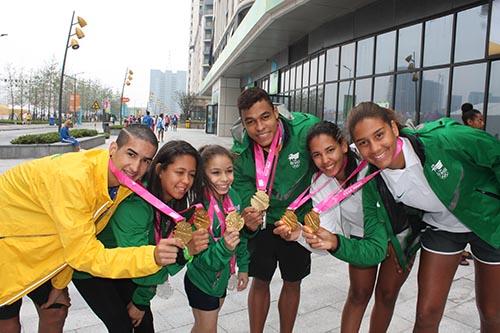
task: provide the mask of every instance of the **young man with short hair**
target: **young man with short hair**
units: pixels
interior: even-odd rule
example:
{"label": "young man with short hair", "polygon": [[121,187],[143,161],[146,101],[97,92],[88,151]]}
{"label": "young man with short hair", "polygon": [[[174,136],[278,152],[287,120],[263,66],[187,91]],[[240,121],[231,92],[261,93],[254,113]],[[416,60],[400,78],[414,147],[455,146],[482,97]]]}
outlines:
{"label": "young man with short hair", "polygon": [[[289,204],[309,186],[313,170],[306,147],[306,136],[310,127],[320,120],[310,114],[294,112],[287,118],[279,115],[266,92],[259,88],[251,88],[244,91],[237,100],[242,124],[246,132],[240,140],[235,137],[232,151],[237,154],[234,165],[235,180],[232,186],[241,196],[246,229],[251,235],[249,246],[251,257],[249,273],[253,278],[248,298],[250,332],[263,332],[270,303],[270,294],[269,285],[278,263],[283,283],[278,304],[280,319],[280,332],[292,332],[300,299],[300,281],[310,273],[310,252],[295,242],[288,242],[272,232],[275,222],[281,218]],[[252,201],[269,201],[269,208],[262,210],[250,206]],[[299,221],[303,221],[303,217],[311,207],[309,202],[296,211]],[[272,163],[267,163],[269,158],[273,159]]]}
{"label": "young man with short hair", "polygon": [[116,208],[131,192],[127,187],[121,185],[109,167],[110,161],[134,181],[139,181],[146,171],[156,152],[158,144],[154,133],[145,125],[132,125],[121,131],[116,142],[111,143],[109,150],[95,149],[73,154],[54,155],[21,164],[0,175],[0,251],[2,259],[0,266],[0,332],[20,332],[19,313],[23,296],[27,295],[33,299],[40,316],[39,332],[62,332],[69,302],[66,288],[71,279],[73,269],[88,272],[96,276],[115,278],[126,278],[139,277],[155,273],[163,266],[176,262],[177,253],[182,244],[177,239],[164,239],[156,246],[105,249],[95,236],[105,227]]}

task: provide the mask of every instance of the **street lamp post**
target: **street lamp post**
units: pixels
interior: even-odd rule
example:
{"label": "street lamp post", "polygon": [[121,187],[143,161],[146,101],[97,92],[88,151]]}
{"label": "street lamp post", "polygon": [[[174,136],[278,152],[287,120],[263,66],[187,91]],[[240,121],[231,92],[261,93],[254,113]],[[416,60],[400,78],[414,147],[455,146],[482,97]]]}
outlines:
{"label": "street lamp post", "polygon": [[414,82],[415,92],[415,117],[417,116],[418,112],[418,86],[419,74],[417,70],[416,69],[416,64],[415,53],[413,50],[413,53],[409,55],[405,58],[405,60],[408,64],[408,70],[411,71],[412,75],[412,81]]}
{"label": "street lamp post", "polygon": [[122,124],[122,118],[123,109],[122,111],[123,105],[124,91],[125,85],[129,86],[131,83],[133,72],[133,71],[128,68],[126,70],[124,79],[122,87],[120,102],[119,117],[119,122],[121,126]]}
{"label": "street lamp post", "polygon": [[62,99],[64,78],[65,64],[67,55],[67,51],[70,47],[75,50],[79,48],[78,40],[70,37],[76,35],[78,39],[85,37],[83,31],[78,27],[75,28],[75,32],[76,33],[72,34],[72,30],[74,25],[78,25],[83,28],[87,25],[86,21],[81,17],[77,16],[77,22],[74,22],[75,15],[75,11],[73,11],[72,16],[71,22],[67,39],[65,46],[64,58],[63,59],[61,74],[59,94],[58,120],[58,129],[61,130],[62,120]]}

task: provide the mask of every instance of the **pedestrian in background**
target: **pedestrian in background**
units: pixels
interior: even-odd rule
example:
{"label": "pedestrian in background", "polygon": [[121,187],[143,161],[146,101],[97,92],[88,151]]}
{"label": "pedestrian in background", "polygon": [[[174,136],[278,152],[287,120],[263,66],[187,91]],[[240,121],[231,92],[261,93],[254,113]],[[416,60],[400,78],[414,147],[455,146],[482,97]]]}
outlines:
{"label": "pedestrian in background", "polygon": [[59,133],[61,142],[65,143],[69,143],[73,146],[73,150],[77,153],[80,149],[80,143],[77,139],[70,135],[70,133],[69,129],[73,127],[73,122],[69,119],[67,119],[61,128]]}

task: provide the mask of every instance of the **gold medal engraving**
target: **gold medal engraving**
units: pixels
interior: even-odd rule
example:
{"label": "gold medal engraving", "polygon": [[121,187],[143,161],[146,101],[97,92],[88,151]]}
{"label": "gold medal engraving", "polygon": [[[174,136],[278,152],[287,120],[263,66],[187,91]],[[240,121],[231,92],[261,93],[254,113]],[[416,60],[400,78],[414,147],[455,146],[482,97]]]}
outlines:
{"label": "gold medal engraving", "polygon": [[258,190],[253,196],[250,201],[251,205],[251,206],[260,211],[266,211],[269,206],[269,196],[263,191]]}
{"label": "gold medal engraving", "polygon": [[319,229],[320,225],[320,217],[318,213],[316,211],[312,210],[305,215],[304,220],[305,225],[309,227],[315,233]]}
{"label": "gold medal engraving", "polygon": [[299,226],[298,218],[297,217],[294,211],[287,209],[281,219],[290,229],[291,231],[295,231]]}
{"label": "gold medal engraving", "polygon": [[186,245],[188,244],[192,237],[192,229],[191,224],[185,221],[181,221],[176,224],[174,232],[174,237],[179,239]]}
{"label": "gold medal engraving", "polygon": [[209,217],[208,212],[203,208],[199,208],[195,210],[193,217],[193,222],[197,230],[206,229],[208,229],[211,223]]}
{"label": "gold medal engraving", "polygon": [[226,225],[226,229],[234,230],[238,230],[239,231],[243,228],[244,224],[244,220],[241,216],[237,211],[232,211],[226,216],[225,221]]}

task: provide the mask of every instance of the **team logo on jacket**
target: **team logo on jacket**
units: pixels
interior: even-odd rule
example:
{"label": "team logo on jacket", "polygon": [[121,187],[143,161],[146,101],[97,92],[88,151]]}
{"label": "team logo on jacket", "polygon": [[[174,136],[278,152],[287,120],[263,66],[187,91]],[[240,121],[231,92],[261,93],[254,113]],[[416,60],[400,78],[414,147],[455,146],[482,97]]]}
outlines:
{"label": "team logo on jacket", "polygon": [[448,177],[449,173],[447,169],[443,164],[441,160],[438,160],[437,162],[431,165],[431,170],[437,174],[440,178],[444,180],[445,179]]}
{"label": "team logo on jacket", "polygon": [[300,160],[299,153],[301,152],[295,152],[297,153],[292,153],[288,155],[288,159],[291,167],[295,169],[300,167]]}

